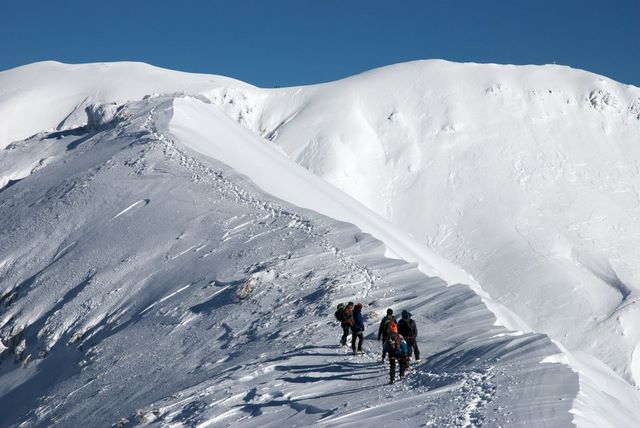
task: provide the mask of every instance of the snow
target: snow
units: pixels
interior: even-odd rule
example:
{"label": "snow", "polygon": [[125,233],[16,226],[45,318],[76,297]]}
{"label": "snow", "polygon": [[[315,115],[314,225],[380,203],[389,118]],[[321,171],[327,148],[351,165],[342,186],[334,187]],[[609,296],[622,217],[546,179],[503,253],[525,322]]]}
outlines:
{"label": "snow", "polygon": [[[636,174],[631,169],[638,151],[630,140],[637,135],[637,90],[594,75],[561,67],[517,67],[428,61],[391,66],[338,82],[304,88],[263,90],[227,78],[172,72],[134,63],[71,66],[45,62],[0,73],[0,114],[18,119],[0,124],[1,151],[0,338],[5,348],[0,355],[0,397],[6,425],[146,424],[192,426],[340,425],[415,426],[533,425],[632,426],[640,420],[637,389],[628,382],[636,375],[635,271],[633,259]],[[410,310],[418,323],[424,358],[403,383],[385,387],[387,369],[378,363],[377,322],[387,307]],[[331,317],[337,302],[363,301],[367,327],[364,357],[353,357],[336,346],[340,330]],[[434,252],[433,248],[472,272],[472,276]],[[611,352],[617,345],[630,352]]]}
{"label": "snow", "polygon": [[542,362],[547,363],[559,363],[568,364],[575,371],[581,374],[580,379],[580,391],[576,399],[577,403],[571,411],[575,416],[574,422],[581,427],[599,427],[611,424],[610,409],[616,406],[617,410],[616,419],[618,426],[633,426],[637,424],[637,417],[635,409],[637,403],[633,397],[637,394],[637,390],[600,361],[587,354],[578,352],[570,353],[565,351],[561,354],[547,357]]}
{"label": "snow", "polygon": [[290,158],[353,197],[447,259],[463,267],[493,300],[501,303],[534,330],[545,332],[569,349],[595,355],[633,384],[637,384],[632,356],[640,341],[639,316],[635,303],[640,281],[640,148],[637,144],[640,128],[637,112],[640,89],[583,71],[553,65],[516,67],[490,64],[457,64],[440,61],[420,61],[386,67],[336,82],[304,88],[269,90],[247,89],[244,98],[223,102],[217,97],[210,97],[233,118],[243,100],[259,99],[249,129],[280,147]]}
{"label": "snow", "polygon": [[161,69],[144,63],[126,62],[69,65],[51,61],[46,61],[16,68],[0,73],[0,115],[3,119],[0,123],[0,148],[4,148],[13,141],[21,140],[42,131],[73,129],[87,124],[86,108],[114,103],[118,104],[160,92],[179,92],[194,93],[217,86],[251,87],[249,85],[233,79],[217,76],[179,72]]}
{"label": "snow", "polygon": [[[454,426],[483,423],[569,424],[572,399],[578,393],[578,377],[562,364],[539,365],[540,360],[559,351],[547,337],[538,334],[506,335],[477,295],[464,285],[450,285],[439,278],[426,276],[412,263],[385,258],[385,245],[355,227],[272,197],[235,170],[184,145],[164,132],[174,108],[174,97],[159,97],[125,105],[121,114],[126,119],[89,134],[60,136],[59,143],[66,147],[81,139],[66,155],[0,193],[5,234],[1,254],[11,265],[1,280],[3,310],[7,316],[0,335],[10,348],[0,367],[0,393],[7,425],[147,424],[187,426],[270,426],[284,423],[329,426],[370,423],[380,426],[425,423]],[[420,327],[425,362],[414,367],[406,381],[388,387],[387,367],[378,362],[380,347],[375,338],[379,316],[388,306],[410,309]],[[332,316],[336,303],[350,299],[364,302],[367,327],[364,356],[356,357],[338,347],[339,328]],[[297,173],[311,200],[329,186],[293,163],[288,174]],[[259,165],[269,166],[269,156],[243,147],[247,159],[263,158]],[[38,138],[16,144],[26,151],[42,149]],[[533,390],[550,400],[532,400],[527,392]],[[218,127],[219,136],[235,141],[237,137]],[[531,412],[551,415],[543,421],[530,417]],[[391,399],[398,394],[408,394],[407,403]]]}
{"label": "snow", "polygon": [[[199,152],[219,160],[246,176],[268,193],[301,207],[306,208],[339,220],[355,224],[365,232],[370,233],[385,243],[387,247],[387,256],[396,257],[412,262],[417,262],[425,273],[438,276],[452,283],[463,283],[474,287],[477,293],[485,297],[479,285],[466,273],[414,241],[398,228],[385,221],[327,183],[286,159],[272,146],[264,144],[246,129],[238,126],[216,106],[194,98],[177,98],[175,102],[168,131],[183,144]],[[518,317],[491,300],[485,298],[485,304],[496,314],[498,323],[511,329],[530,330]],[[310,187],[316,190],[310,194]]]}

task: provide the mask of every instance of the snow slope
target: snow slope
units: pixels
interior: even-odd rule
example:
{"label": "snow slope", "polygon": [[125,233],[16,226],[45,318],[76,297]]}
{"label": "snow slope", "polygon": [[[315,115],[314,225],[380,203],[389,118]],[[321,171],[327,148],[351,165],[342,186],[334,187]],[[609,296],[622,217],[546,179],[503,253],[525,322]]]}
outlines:
{"label": "snow slope", "polygon": [[[395,141],[397,162],[374,163],[376,148],[368,145],[381,129],[359,129],[381,99],[409,102],[430,66],[448,67],[452,70],[432,70],[432,79],[464,66],[435,62],[402,65],[319,87],[262,90],[224,78],[183,74],[151,68],[152,84],[139,64],[67,66],[48,62],[0,73],[0,92],[13,96],[12,103],[0,97],[3,114],[14,117],[5,143],[37,133],[28,140],[8,145],[0,157],[2,230],[0,334],[7,349],[0,370],[0,404],[12,410],[6,424],[46,425],[58,421],[71,425],[90,414],[94,422],[127,418],[132,423],[226,424],[261,426],[287,418],[293,423],[343,424],[358,423],[417,425],[522,424],[561,426],[573,421],[582,426],[632,426],[639,420],[637,391],[589,354],[595,354],[626,376],[607,354],[561,352],[544,336],[533,333],[513,336],[495,322],[529,332],[517,315],[528,316],[533,308],[556,320],[581,314],[573,308],[541,312],[542,292],[555,299],[554,289],[521,294],[530,303],[521,314],[513,315],[481,290],[477,281],[401,232],[405,228],[417,237],[410,216],[423,202],[422,193],[454,205],[455,198],[429,189],[429,178],[437,165],[414,182],[423,189],[394,208],[410,218],[393,226],[283,156],[282,152],[332,182],[363,201],[388,217],[395,198],[375,180],[382,174],[405,195],[400,158],[413,159],[418,151],[405,151],[400,133],[386,142]],[[335,348],[328,331],[338,332],[328,316],[336,302],[357,296],[368,307],[369,332],[387,306],[410,308],[423,328],[429,356],[405,385],[388,390],[377,387],[386,375],[371,354],[355,362]],[[73,94],[66,104],[29,116],[27,104],[16,103],[37,76],[52,76],[39,90],[43,105],[56,106],[61,93]],[[466,215],[480,214],[455,233],[502,230],[494,218],[476,207]],[[121,106],[126,101],[141,98],[146,87],[151,92],[194,94],[198,96],[158,96]],[[505,275],[516,272],[518,258],[509,253],[504,256]],[[461,245],[453,256],[460,263],[478,248]],[[411,406],[391,400],[393,393],[411,391]],[[96,70],[122,67],[104,80],[94,78]],[[609,325],[585,337],[605,341]],[[58,364],[66,368],[53,378],[46,375]],[[383,92],[393,75],[402,83]],[[383,258],[384,254],[412,261],[415,265]],[[572,335],[576,326],[563,321],[562,327]],[[294,207],[290,203],[328,215],[333,219]],[[27,368],[8,363],[10,353]],[[54,70],[73,68],[73,78]],[[455,282],[468,283],[482,299],[463,286]],[[578,378],[557,362],[570,364]],[[352,223],[373,237],[335,219]],[[514,79],[526,70],[514,68]],[[439,149],[456,154],[451,145]],[[498,299],[513,309],[512,300]]]}
{"label": "snow slope", "polygon": [[[1,426],[155,425],[192,426],[275,426],[292,425],[345,426],[368,423],[378,426],[430,424],[436,426],[506,425],[561,426],[572,423],[571,407],[578,390],[578,377],[564,364],[540,362],[559,351],[546,336],[532,333],[514,335],[495,325],[495,319],[470,288],[423,275],[415,265],[384,257],[385,245],[354,227],[272,198],[229,167],[190,150],[162,131],[173,114],[173,97],[157,97],[124,106],[114,122],[94,131],[45,134],[17,144],[2,156],[9,158],[17,151],[37,153],[53,140],[67,152],[0,193],[3,236],[0,256],[2,260],[0,337],[7,346],[0,367],[0,401],[3,411]],[[377,322],[388,306],[410,309],[421,327],[424,364],[415,367],[406,381],[387,387],[387,368],[378,362]],[[364,301],[368,335],[364,355],[356,358],[337,346],[339,328],[331,318],[336,303],[345,300]],[[258,145],[244,152],[248,159],[263,158],[265,166],[271,164]],[[306,186],[310,197],[330,187],[320,181]],[[219,137],[234,141],[234,135],[220,129]],[[316,181],[308,172],[306,182]]]}
{"label": "snow slope", "polygon": [[[427,248],[422,247],[391,224],[387,224],[341,194],[335,192],[291,166],[286,167],[284,162],[271,147],[263,145],[261,141],[233,125],[229,118],[223,117],[216,106],[210,106],[204,101],[192,98],[185,100],[176,98],[169,130],[184,144],[203,153],[222,160],[250,177],[264,189],[287,200],[341,220],[352,222],[385,242],[387,254],[407,260],[418,262],[421,271],[439,274],[450,281],[459,280],[468,285],[479,295],[483,297],[482,301],[498,318],[497,323],[528,331],[528,327],[513,314],[500,305],[492,301],[474,280],[434,255]],[[635,409],[640,399],[637,391],[609,368],[591,355],[581,352],[571,353],[561,346],[563,353],[545,360],[551,362],[563,362],[580,374],[580,391],[571,412],[577,415],[574,421],[580,426],[634,426],[640,418]],[[318,193],[306,193],[300,189],[298,183],[304,183],[324,190]],[[243,155],[257,151],[267,156],[250,156],[258,162],[248,161]]]}
{"label": "snow slope", "polygon": [[545,332],[570,349],[596,356],[634,385],[640,378],[640,313],[636,304],[640,282],[640,123],[640,90],[591,73],[559,66],[505,66],[423,61],[385,67],[337,82],[309,87],[272,90],[245,90],[242,97],[212,93],[209,98],[239,120],[244,105],[252,105],[252,114],[239,121],[256,133],[273,142],[293,160],[338,187],[471,274],[493,298],[518,315],[535,330]]}

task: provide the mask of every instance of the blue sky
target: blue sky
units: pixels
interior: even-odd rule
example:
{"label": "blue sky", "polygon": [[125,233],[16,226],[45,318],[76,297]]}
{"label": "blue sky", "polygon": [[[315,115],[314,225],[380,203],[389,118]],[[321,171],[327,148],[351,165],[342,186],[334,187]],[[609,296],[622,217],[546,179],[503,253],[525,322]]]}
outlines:
{"label": "blue sky", "polygon": [[166,68],[231,76],[264,87],[301,85],[334,80],[380,66],[412,60],[436,58],[462,62],[488,62],[518,64],[558,63],[599,73],[625,83],[640,85],[640,0],[500,0],[427,0],[417,1],[340,0],[220,1],[113,0],[102,2],[67,0],[0,0],[0,70],[48,59],[71,63],[126,60],[142,61]]}

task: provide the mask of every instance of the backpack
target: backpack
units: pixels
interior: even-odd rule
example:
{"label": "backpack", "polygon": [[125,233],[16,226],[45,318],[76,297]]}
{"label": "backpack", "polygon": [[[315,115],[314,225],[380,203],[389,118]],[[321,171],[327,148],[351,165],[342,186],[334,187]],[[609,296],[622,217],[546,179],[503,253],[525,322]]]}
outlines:
{"label": "backpack", "polygon": [[395,319],[391,316],[387,315],[383,318],[379,331],[379,337],[380,335],[384,338],[388,337],[389,329],[389,324],[392,319]]}
{"label": "backpack", "polygon": [[390,356],[394,356],[401,352],[402,348],[402,339],[400,335],[396,333],[390,333],[387,337],[386,341],[387,345],[387,350]]}
{"label": "backpack", "polygon": [[398,330],[398,329],[396,321],[392,318],[393,319],[390,319],[387,325],[387,337],[388,337],[392,334],[396,334],[397,336]]}
{"label": "backpack", "polygon": [[410,330],[410,332],[409,337],[412,339],[416,338],[414,337],[417,329],[416,328],[416,324],[414,320],[409,318],[408,323]]}
{"label": "backpack", "polygon": [[414,319],[406,319],[402,318],[398,324],[398,333],[402,335],[406,340],[412,340],[415,336],[414,332],[416,332],[416,325]]}
{"label": "backpack", "polygon": [[347,305],[344,309],[343,312],[343,322],[351,327],[354,323],[353,315],[353,311],[352,307]]}
{"label": "backpack", "polygon": [[344,314],[345,304],[341,303],[337,305],[337,309],[334,315],[337,320],[341,322],[344,322]]}

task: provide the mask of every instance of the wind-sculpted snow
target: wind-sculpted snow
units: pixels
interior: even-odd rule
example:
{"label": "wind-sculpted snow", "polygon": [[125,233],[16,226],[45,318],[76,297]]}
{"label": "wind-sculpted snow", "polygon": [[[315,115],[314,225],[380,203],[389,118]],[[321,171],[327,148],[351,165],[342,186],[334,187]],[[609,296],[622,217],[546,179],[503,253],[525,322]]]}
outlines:
{"label": "wind-sculpted snow", "polygon": [[[227,166],[190,150],[158,128],[172,113],[173,97],[154,97],[122,107],[114,120],[97,129],[84,128],[40,135],[15,144],[1,155],[7,165],[17,156],[53,154],[43,167],[0,191],[0,296],[0,336],[6,348],[0,355],[1,426],[261,426],[418,426],[570,426],[573,416],[570,411],[578,390],[578,376],[564,364],[539,362],[560,352],[545,335],[514,334],[496,325],[494,316],[470,288],[423,274],[415,264],[384,257],[386,246],[352,226],[273,198]],[[388,386],[388,368],[378,362],[377,323],[387,307],[411,310],[419,326],[423,363],[413,367],[405,381]],[[365,304],[365,355],[354,357],[338,346],[339,327],[332,317],[336,303],[351,300]]]}

